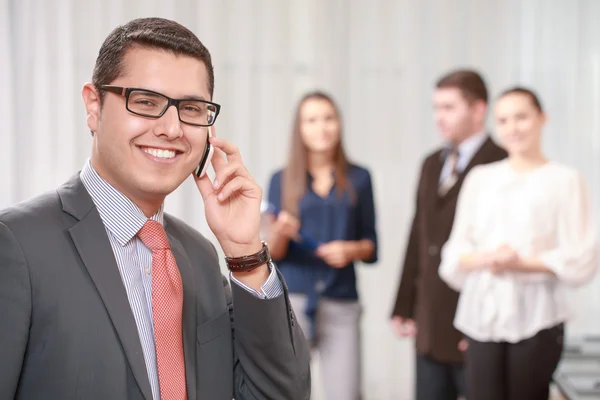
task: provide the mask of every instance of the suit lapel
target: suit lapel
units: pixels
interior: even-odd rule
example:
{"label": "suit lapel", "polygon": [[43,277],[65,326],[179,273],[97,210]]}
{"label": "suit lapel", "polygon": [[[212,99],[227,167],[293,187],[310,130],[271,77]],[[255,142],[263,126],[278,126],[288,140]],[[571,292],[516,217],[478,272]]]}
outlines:
{"label": "suit lapel", "polygon": [[58,190],[63,204],[63,210],[79,220],[69,231],[74,244],[88,272],[100,295],[120,340],[136,381],[142,393],[147,400],[152,400],[152,394],[136,324],[105,228],[91,198],[77,175],[68,183]]}
{"label": "suit lapel", "polygon": [[442,150],[431,160],[431,167],[428,168],[426,181],[428,185],[427,191],[427,195],[426,200],[428,204],[428,208],[437,208],[437,203],[439,199],[438,190],[439,186],[440,178],[442,171],[444,162]]}
{"label": "suit lapel", "polygon": [[191,264],[180,241],[170,232],[167,218],[165,218],[165,226],[169,242],[179,270],[181,275],[183,286],[184,295],[183,316],[183,333],[184,353],[186,368],[186,377],[188,396],[188,400],[196,400],[196,394],[196,328],[197,324],[196,319],[195,297],[196,287],[192,270]]}
{"label": "suit lapel", "polygon": [[456,198],[464,180],[469,171],[475,166],[485,162],[489,148],[493,145],[493,142],[489,136],[488,136],[477,151],[475,153],[463,171],[460,172],[457,181],[448,191],[441,199],[449,199]]}

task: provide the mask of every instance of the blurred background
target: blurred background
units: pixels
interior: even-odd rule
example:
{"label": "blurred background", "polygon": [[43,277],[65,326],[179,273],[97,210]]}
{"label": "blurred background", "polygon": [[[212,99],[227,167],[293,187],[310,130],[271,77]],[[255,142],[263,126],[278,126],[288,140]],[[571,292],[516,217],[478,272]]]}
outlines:
{"label": "blurred background", "polygon": [[[493,97],[502,89],[517,83],[536,89],[550,118],[543,139],[547,156],[580,169],[590,184],[597,205],[600,193],[600,0],[257,0],[232,1],[218,0],[0,0],[0,129],[2,152],[0,159],[0,208],[55,188],[80,169],[90,152],[91,138],[86,125],[80,87],[89,80],[101,42],[115,26],[137,17],[158,16],[173,19],[192,29],[212,53],[216,79],[214,100],[223,106],[215,131],[239,146],[249,170],[266,191],[269,176],[286,161],[294,107],[302,94],[311,89],[324,89],[336,99],[342,111],[346,148],[352,160],[369,168],[373,176],[380,247],[379,263],[359,268],[359,286],[364,312],[362,320],[365,400],[412,399],[414,361],[412,340],[395,338],[389,322],[414,205],[415,186],[423,156],[442,143],[433,123],[431,97],[437,77],[457,67],[474,67],[483,74]],[[572,294],[577,316],[567,327],[567,335],[600,334],[600,276],[592,284]],[[166,210],[182,218],[214,240],[205,222],[202,201],[193,182],[189,179],[167,201]]]}

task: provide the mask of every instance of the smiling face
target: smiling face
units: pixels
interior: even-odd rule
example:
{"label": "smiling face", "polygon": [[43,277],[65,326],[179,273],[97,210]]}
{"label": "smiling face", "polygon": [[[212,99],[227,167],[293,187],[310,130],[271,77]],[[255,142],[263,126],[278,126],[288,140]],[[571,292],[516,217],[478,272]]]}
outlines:
{"label": "smiling face", "polygon": [[[101,177],[143,209],[158,209],[166,196],[172,192],[190,175],[197,165],[205,148],[207,137],[207,128],[183,124],[179,119],[176,107],[171,106],[161,118],[146,118],[127,111],[125,97],[114,93],[106,92],[102,104],[97,89],[91,84],[87,84],[82,91],[86,106],[88,127],[94,132],[91,162]],[[175,55],[166,51],[133,46],[125,55],[123,73],[109,84],[115,86],[148,89],[176,99],[193,98],[211,100],[207,68],[201,60],[185,55]]]}
{"label": "smiling face", "polygon": [[530,95],[525,93],[513,92],[500,97],[495,107],[495,112],[496,128],[505,148],[510,156],[521,156],[534,155],[540,151],[541,143],[541,132],[546,120],[545,114],[534,103]]}

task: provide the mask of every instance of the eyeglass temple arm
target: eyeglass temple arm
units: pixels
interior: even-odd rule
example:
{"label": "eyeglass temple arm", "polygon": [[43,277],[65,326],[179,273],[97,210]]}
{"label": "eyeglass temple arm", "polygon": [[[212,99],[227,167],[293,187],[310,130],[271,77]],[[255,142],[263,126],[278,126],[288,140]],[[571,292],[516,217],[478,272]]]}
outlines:
{"label": "eyeglass temple arm", "polygon": [[101,89],[121,95],[124,95],[125,89],[125,88],[117,86],[107,85],[103,85],[102,84]]}

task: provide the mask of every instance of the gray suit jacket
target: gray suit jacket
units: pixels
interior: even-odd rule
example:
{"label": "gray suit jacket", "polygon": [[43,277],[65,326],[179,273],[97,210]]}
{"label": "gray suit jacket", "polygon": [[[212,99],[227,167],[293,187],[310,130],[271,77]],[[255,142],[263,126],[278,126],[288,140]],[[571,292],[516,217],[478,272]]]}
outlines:
{"label": "gray suit jacket", "polygon": [[[136,325],[106,232],[97,210],[79,177],[76,176],[56,191],[33,199],[0,212],[0,399],[83,399],[88,400],[153,399]],[[166,231],[181,274],[184,287],[183,329],[187,382],[189,399],[225,400],[270,399],[308,399],[310,395],[309,353],[305,339],[295,319],[284,283],[285,295],[269,300],[260,300],[236,285],[231,287],[220,272],[217,253],[210,242],[180,220],[165,215]]]}

